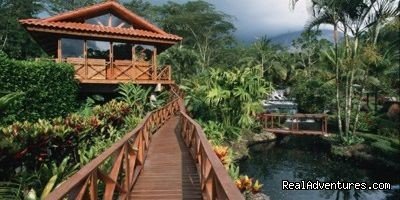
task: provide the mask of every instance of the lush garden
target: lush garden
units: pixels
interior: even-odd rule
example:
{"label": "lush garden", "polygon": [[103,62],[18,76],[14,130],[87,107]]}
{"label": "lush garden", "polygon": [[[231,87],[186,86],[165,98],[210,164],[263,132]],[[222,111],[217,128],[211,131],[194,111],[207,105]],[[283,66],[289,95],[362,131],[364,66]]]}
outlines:
{"label": "lush garden", "polygon": [[[273,89],[290,89],[290,96],[296,99],[300,111],[306,113],[329,113],[329,131],[335,134],[327,139],[332,146],[332,154],[348,158],[362,154],[376,162],[381,162],[396,169],[400,147],[400,112],[398,107],[385,106],[393,99],[399,100],[400,69],[399,33],[400,27],[399,8],[395,1],[341,1],[333,0],[313,1],[313,19],[305,28],[303,34],[288,47],[277,45],[266,36],[262,37],[250,44],[242,44],[233,38],[234,26],[231,16],[217,10],[212,4],[202,1],[193,1],[181,4],[170,2],[163,5],[152,5],[146,1],[132,0],[124,5],[149,19],[165,30],[183,37],[183,42],[160,54],[160,63],[173,65],[173,77],[185,92],[185,103],[192,117],[198,121],[237,185],[245,194],[260,191],[261,183],[240,175],[230,147],[247,133],[260,133],[260,124],[256,117],[263,109],[260,103]],[[161,95],[158,102],[152,104],[147,100],[151,90],[131,85],[120,85],[119,98],[106,102],[99,98],[89,98],[83,102],[77,100],[78,88],[71,66],[43,61],[25,61],[31,58],[41,56],[41,50],[17,23],[17,18],[34,17],[43,10],[56,13],[92,3],[97,1],[75,2],[67,5],[61,1],[51,1],[46,7],[37,1],[30,1],[29,6],[24,6],[26,2],[18,0],[0,4],[0,9],[7,17],[0,19],[0,37],[1,49],[6,53],[0,53],[0,174],[0,196],[12,198],[27,195],[31,198],[44,196],[60,182],[100,153],[138,123],[145,113],[163,104],[168,97],[167,93]],[[330,40],[322,39],[318,26],[323,24],[332,27],[334,37]],[[6,10],[17,10],[11,15]]]}
{"label": "lush garden", "polygon": [[0,147],[0,171],[2,175],[0,181],[0,199],[36,199],[45,197],[52,189],[109,147],[139,123],[146,113],[163,105],[169,97],[169,92],[159,93],[156,101],[150,102],[149,96],[153,88],[146,88],[131,84],[125,84],[120,86],[118,91],[119,97],[104,103],[100,97],[87,98],[83,103],[77,100],[78,87],[75,80],[72,66],[64,64],[57,64],[49,62],[41,62],[17,61],[9,59],[2,53],[0,75],[2,83],[1,90],[9,93],[0,98],[1,110]]}

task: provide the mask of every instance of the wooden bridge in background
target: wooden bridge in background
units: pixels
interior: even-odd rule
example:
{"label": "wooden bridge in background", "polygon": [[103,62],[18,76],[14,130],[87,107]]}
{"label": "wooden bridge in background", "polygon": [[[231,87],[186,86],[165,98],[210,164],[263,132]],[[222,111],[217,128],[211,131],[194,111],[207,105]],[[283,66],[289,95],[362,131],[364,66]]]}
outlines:
{"label": "wooden bridge in background", "polygon": [[46,197],[47,200],[70,199],[88,199],[92,200],[99,199],[220,199],[244,200],[243,196],[236,187],[219,159],[214,152],[203,131],[199,124],[186,114],[186,110],[183,101],[183,95],[179,90],[176,85],[172,85],[171,91],[175,94],[176,98],[160,109],[150,112],[134,130],[128,133],[121,139],[69,178]]}
{"label": "wooden bridge in background", "polygon": [[264,130],[274,133],[278,134],[299,135],[324,135],[328,134],[328,129],[327,124],[328,114],[293,114],[267,113],[263,113],[260,117]]}

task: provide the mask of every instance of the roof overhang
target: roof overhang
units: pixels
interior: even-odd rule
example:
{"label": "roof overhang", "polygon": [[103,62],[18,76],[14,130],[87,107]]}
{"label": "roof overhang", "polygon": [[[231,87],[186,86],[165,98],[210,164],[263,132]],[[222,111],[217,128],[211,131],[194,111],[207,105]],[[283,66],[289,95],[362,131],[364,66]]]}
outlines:
{"label": "roof overhang", "polygon": [[[82,8],[64,13],[51,17],[43,19],[24,19],[19,21],[45,51],[51,55],[55,55],[57,50],[57,41],[61,38],[72,38],[88,40],[95,40],[115,42],[134,43],[152,45],[157,47],[157,52],[159,53],[182,40],[179,36],[167,33],[124,7],[115,1],[107,1],[105,2]],[[98,15],[105,12],[110,12],[114,13],[133,24],[135,24],[135,28],[112,27],[93,24],[84,23],[84,19],[89,17]]]}

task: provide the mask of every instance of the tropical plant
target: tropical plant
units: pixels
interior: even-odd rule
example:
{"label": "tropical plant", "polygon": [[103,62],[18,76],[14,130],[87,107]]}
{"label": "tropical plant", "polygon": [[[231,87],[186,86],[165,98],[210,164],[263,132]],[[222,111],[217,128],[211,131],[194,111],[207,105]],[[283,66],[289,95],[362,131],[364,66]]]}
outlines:
{"label": "tropical plant", "polygon": [[[267,86],[267,83],[260,74],[260,67],[249,68],[225,70],[217,68],[213,68],[202,74],[189,80],[185,80],[182,88],[186,94],[186,102],[189,111],[201,121],[211,121],[221,123],[223,127],[227,129],[223,138],[230,139],[237,138],[239,132],[236,128],[249,128],[256,124],[255,118],[258,113],[263,111],[260,101],[267,95],[271,88]],[[215,127],[222,126],[215,124]],[[210,136],[214,133],[208,133]]]}
{"label": "tropical plant", "polygon": [[4,200],[9,199],[17,199],[21,198],[22,192],[22,190],[20,184],[11,182],[0,182],[0,199]]}
{"label": "tropical plant", "polygon": [[88,117],[87,116],[93,115],[92,114],[92,110],[95,105],[99,102],[103,102],[105,98],[99,95],[95,95],[91,97],[87,97],[87,98],[84,104],[81,106],[80,111],[78,111],[80,115]]}
{"label": "tropical plant", "polygon": [[149,98],[152,88],[145,89],[142,87],[133,83],[126,83],[124,84],[120,84],[119,88],[118,89],[120,95],[121,95],[118,99],[123,101],[128,104],[130,108],[134,109],[133,113],[137,116],[139,117],[143,117],[147,110],[150,110],[150,103]]}
{"label": "tropical plant", "polygon": [[215,153],[220,160],[223,165],[224,165],[226,169],[229,169],[229,167],[231,163],[231,152],[227,146],[217,146],[219,145],[215,146],[214,145],[213,149]]}
{"label": "tropical plant", "polygon": [[[374,50],[382,26],[386,24],[389,20],[398,16],[400,11],[398,7],[398,2],[394,0],[358,0],[352,1],[338,0],[314,0],[313,5],[315,18],[306,26],[306,30],[322,24],[329,24],[334,26],[334,40],[335,48],[330,59],[335,68],[336,92],[337,115],[340,135],[345,134],[343,139],[350,138],[350,135],[356,133],[363,92],[368,83],[367,80],[371,80],[369,66],[362,58],[363,50],[366,51],[370,45]],[[344,46],[343,57],[340,57],[337,36],[339,27],[344,32]],[[353,122],[351,118],[354,111],[357,114]],[[344,120],[344,125],[342,129],[342,116]],[[359,89],[355,88],[355,85],[360,85]],[[298,0],[292,0],[293,4]],[[342,107],[345,114],[342,115]],[[367,37],[362,42],[363,37]],[[349,127],[353,127],[352,131]]]}
{"label": "tropical plant", "polygon": [[240,170],[239,166],[237,166],[233,163],[232,162],[229,166],[228,172],[229,176],[233,179],[231,180],[235,180],[239,178]]}
{"label": "tropical plant", "polygon": [[299,111],[303,113],[322,113],[327,110],[332,111],[335,103],[333,97],[335,93],[334,82],[331,80],[324,80],[324,76],[318,75],[312,79],[308,79],[307,76],[299,76],[296,82],[292,85],[290,95],[291,97],[295,98],[299,106]]}
{"label": "tropical plant", "polygon": [[257,180],[254,182],[253,183],[253,178],[250,178],[246,175],[242,176],[239,177],[239,178],[235,180],[235,184],[240,191],[246,196],[251,193],[254,194],[261,192],[261,190],[263,186],[263,184],[259,184],[261,183]]}

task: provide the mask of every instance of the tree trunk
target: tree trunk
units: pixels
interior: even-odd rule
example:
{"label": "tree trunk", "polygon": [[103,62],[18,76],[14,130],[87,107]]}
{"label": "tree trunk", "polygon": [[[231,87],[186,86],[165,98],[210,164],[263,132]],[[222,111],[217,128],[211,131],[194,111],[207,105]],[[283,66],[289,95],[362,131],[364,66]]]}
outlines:
{"label": "tree trunk", "polygon": [[[363,79],[362,85],[361,88],[361,93],[360,95],[358,104],[356,110],[356,114],[353,127],[352,134],[354,135],[356,132],[358,126],[359,116],[359,115],[361,108],[363,93],[368,75],[368,71],[366,71],[364,76]],[[367,106],[369,101],[368,98],[369,97],[367,94]]]}
{"label": "tree trunk", "polygon": [[343,136],[342,121],[341,117],[340,98],[340,72],[338,62],[338,43],[337,45],[338,39],[338,33],[337,26],[338,25],[334,24],[334,35],[335,53],[335,65],[336,73],[335,77],[336,85],[336,97],[337,115],[337,120],[339,132],[341,139]]}

